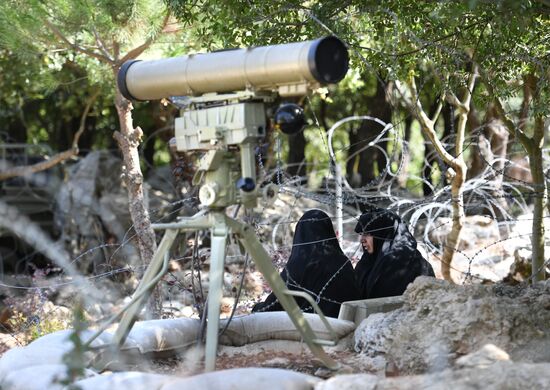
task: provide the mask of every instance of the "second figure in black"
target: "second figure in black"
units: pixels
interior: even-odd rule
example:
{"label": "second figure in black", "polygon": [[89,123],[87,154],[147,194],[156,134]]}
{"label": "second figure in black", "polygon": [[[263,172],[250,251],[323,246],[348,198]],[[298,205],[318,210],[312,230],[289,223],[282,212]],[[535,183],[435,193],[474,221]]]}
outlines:
{"label": "second figure in black", "polygon": [[434,276],[434,272],[431,266],[423,257],[417,248],[417,242],[399,216],[390,210],[384,209],[378,209],[362,214],[354,230],[361,235],[360,240],[364,250],[364,254],[355,268],[357,283],[360,293],[360,299],[366,299],[402,295],[409,283],[413,282],[419,275]]}

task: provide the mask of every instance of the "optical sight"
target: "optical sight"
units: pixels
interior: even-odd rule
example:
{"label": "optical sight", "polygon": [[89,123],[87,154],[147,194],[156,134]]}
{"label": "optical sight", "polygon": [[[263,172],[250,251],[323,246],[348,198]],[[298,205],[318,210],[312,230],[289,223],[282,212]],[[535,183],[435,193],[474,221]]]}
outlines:
{"label": "optical sight", "polygon": [[117,82],[122,95],[131,100],[153,100],[175,96],[196,96],[214,92],[222,93],[246,90],[259,91],[275,91],[281,96],[296,96],[305,95],[308,89],[317,84],[338,83],[347,74],[349,58],[346,47],[342,41],[335,37],[330,36],[310,41],[221,51],[201,54],[195,54],[157,60],[141,61],[135,60],[124,63],[119,72]]}
{"label": "optical sight", "polygon": [[[201,204],[212,210],[220,210],[234,204],[242,204],[246,208],[256,207],[259,196],[269,203],[278,192],[272,187],[257,188],[255,149],[260,139],[266,137],[267,113],[280,97],[305,95],[311,90],[323,84],[337,83],[347,74],[349,58],[345,44],[336,37],[327,37],[310,41],[223,51],[147,61],[130,61],[123,64],[118,75],[119,90],[126,98],[136,100],[152,100],[185,96],[180,115],[175,120],[175,148],[177,152],[200,152],[201,156],[192,184],[200,187],[199,198]],[[301,131],[305,123],[302,109],[295,104],[285,103],[274,114],[274,127],[289,135]]]}

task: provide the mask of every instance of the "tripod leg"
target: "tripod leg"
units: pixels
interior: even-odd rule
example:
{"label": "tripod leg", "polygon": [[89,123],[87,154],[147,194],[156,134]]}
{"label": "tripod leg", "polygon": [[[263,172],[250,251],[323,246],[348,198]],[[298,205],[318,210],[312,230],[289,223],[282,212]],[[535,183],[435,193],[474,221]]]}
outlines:
{"label": "tripod leg", "polygon": [[205,371],[207,372],[215,370],[215,365],[217,350],[219,326],[220,307],[221,303],[225,252],[228,229],[222,218],[212,229],[211,248],[211,258],[209,276],[208,309],[207,307],[207,324],[205,354]]}
{"label": "tripod leg", "polygon": [[154,287],[167,270],[164,269],[167,262],[165,258],[177,235],[178,231],[174,229],[166,230],[166,231],[147,269],[134,294],[135,301],[126,307],[125,312],[113,337],[113,344],[120,347],[124,342],[135,321],[136,317],[151,294]]}
{"label": "tripod leg", "polygon": [[304,340],[314,355],[318,358],[330,369],[340,369],[340,364],[329,356],[320,345],[316,342],[316,337],[308,322],[307,322],[294,298],[286,294],[287,288],[277,270],[273,265],[271,259],[259,241],[251,227],[243,224],[235,220],[229,220],[229,224],[232,231],[238,234],[241,243],[254,260],[257,268],[267,280],[277,298],[302,336]]}

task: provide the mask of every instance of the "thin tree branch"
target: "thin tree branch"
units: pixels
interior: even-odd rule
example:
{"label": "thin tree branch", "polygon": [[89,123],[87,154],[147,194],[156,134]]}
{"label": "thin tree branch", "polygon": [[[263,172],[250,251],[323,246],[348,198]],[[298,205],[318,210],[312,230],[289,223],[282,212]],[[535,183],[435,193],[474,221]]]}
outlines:
{"label": "thin tree branch", "polygon": [[414,76],[410,75],[408,82],[408,85],[411,92],[412,98],[412,102],[411,100],[407,102],[412,110],[415,114],[421,123],[426,125],[428,127],[435,127],[433,122],[424,111],[417,88]]}
{"label": "thin tree branch", "polygon": [[47,20],[44,20],[45,25],[51,30],[53,34],[63,41],[66,45],[83,54],[87,55],[109,64],[113,64],[113,62],[110,58],[105,56],[101,54],[96,53],[95,51],[86,49],[76,44],[69,41],[57,27]]}
{"label": "thin tree branch", "polygon": [[434,44],[455,36],[464,32],[465,31],[477,26],[482,23],[486,23],[490,21],[488,19],[484,19],[473,23],[459,30],[458,29],[448,34],[442,36],[434,40],[424,44],[421,47],[398,53],[389,53],[380,51],[370,48],[359,45],[355,45],[356,48],[361,49],[372,51],[379,53],[383,55],[394,57],[400,57],[405,56],[419,52]]}
{"label": "thin tree branch", "polygon": [[415,105],[409,108],[415,115],[421,126],[424,132],[432,144],[439,156],[441,156],[448,165],[455,166],[455,158],[449,153],[445,149],[441,142],[437,137],[435,130],[435,124],[428,116],[424,110],[420,101],[414,77],[412,74],[407,82],[414,100]]}
{"label": "thin tree branch", "polygon": [[99,95],[99,89],[89,100],[82,114],[78,131],[76,132],[72,142],[72,148],[56,154],[47,160],[31,165],[14,167],[6,170],[0,171],[0,181],[6,180],[15,177],[26,176],[49,169],[58,164],[78,154],[79,151],[78,146],[78,141],[85,129],[85,121],[93,104]]}
{"label": "thin tree branch", "polygon": [[463,112],[466,111],[464,105],[452,91],[448,91],[445,96],[446,101],[457,109]]}
{"label": "thin tree branch", "polygon": [[94,36],[97,44],[104,56],[105,56],[112,62],[114,62],[114,60],[115,59],[111,58],[111,55],[106,48],[106,47],[94,26],[93,28],[92,26]]}
{"label": "thin tree branch", "polygon": [[513,121],[504,109],[502,101],[496,95],[494,89],[489,80],[486,74],[483,74],[484,83],[489,93],[492,97],[495,104],[495,108],[496,112],[500,118],[503,122],[506,128],[510,134],[520,141],[520,143],[527,149],[528,153],[532,148],[531,144],[531,140]]}
{"label": "thin tree branch", "polygon": [[[468,81],[462,102],[457,100],[458,105],[456,106],[459,110],[458,124],[457,129],[455,143],[455,155],[463,160],[464,159],[463,150],[465,135],[466,124],[468,119],[468,115],[472,96],[476,80],[478,76],[478,69],[477,64],[473,64],[473,68],[468,80]],[[456,98],[454,94],[452,95]]]}
{"label": "thin tree branch", "polygon": [[523,99],[520,112],[518,126],[524,133],[528,119],[529,111],[531,105],[534,98],[534,93],[533,92],[536,86],[536,78],[531,74],[530,74],[523,77]]}
{"label": "thin tree branch", "polygon": [[25,166],[19,166],[9,169],[0,172],[0,181],[6,180],[15,177],[30,175],[34,173],[46,170],[70,158],[75,154],[73,149],[70,149],[63,152],[57,154],[53,156],[49,159],[45,161],[36,164]]}
{"label": "thin tree branch", "polygon": [[121,62],[119,61],[120,51],[120,46],[118,42],[119,41],[113,40],[112,44],[114,56],[114,60],[113,67],[116,67],[116,64],[120,64]]}
{"label": "thin tree branch", "polygon": [[120,61],[120,63],[123,63],[131,59],[133,59],[139,57],[143,52],[149,48],[153,41],[152,37],[147,39],[147,40],[137,47],[136,47],[128,52]]}
{"label": "thin tree branch", "polygon": [[80,120],[79,130],[75,134],[72,144],[72,149],[75,150],[75,154],[77,154],[79,150],[78,149],[78,142],[81,136],[85,129],[85,125],[86,119],[90,110],[100,93],[100,90],[96,90],[92,96],[91,96],[86,105]]}
{"label": "thin tree branch", "polygon": [[495,107],[498,114],[500,116],[510,133],[515,137],[530,151],[531,145],[531,139],[518,127],[504,110],[502,102],[498,97],[494,97]]}
{"label": "thin tree branch", "polygon": [[441,112],[443,105],[442,99],[439,99],[438,106],[437,106],[435,111],[431,119],[434,124],[436,123]]}
{"label": "thin tree branch", "polygon": [[[149,48],[153,41],[152,37],[145,40],[142,44],[129,51],[120,61],[119,63],[123,63],[131,59],[139,57],[143,52]],[[163,21],[161,31],[165,29],[168,24],[171,15],[168,10]]]}

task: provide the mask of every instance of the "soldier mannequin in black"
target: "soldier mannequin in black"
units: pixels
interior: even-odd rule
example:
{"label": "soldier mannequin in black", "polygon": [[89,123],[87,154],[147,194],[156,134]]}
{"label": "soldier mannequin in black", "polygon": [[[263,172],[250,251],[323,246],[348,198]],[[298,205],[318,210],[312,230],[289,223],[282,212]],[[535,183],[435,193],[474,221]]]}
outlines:
{"label": "soldier mannequin in black", "polygon": [[391,211],[383,209],[378,209],[362,214],[355,228],[355,232],[361,234],[361,244],[365,252],[355,268],[356,281],[360,292],[360,299],[366,299],[402,295],[409,283],[413,282],[416,277],[421,275],[430,276],[435,276],[431,265],[425,260],[417,249],[417,242],[399,216]]}
{"label": "soldier mannequin in black", "polygon": [[[360,299],[356,288],[353,267],[341,249],[330,218],[324,211],[314,209],[306,212],[299,220],[296,227],[291,254],[281,274],[282,278],[289,289],[306,292],[310,294],[325,315],[331,317],[338,317],[341,302]],[[257,303],[253,308],[252,312],[273,311],[282,311],[283,309],[272,292],[264,302]],[[303,312],[313,312],[312,306],[301,298],[295,298]]]}

